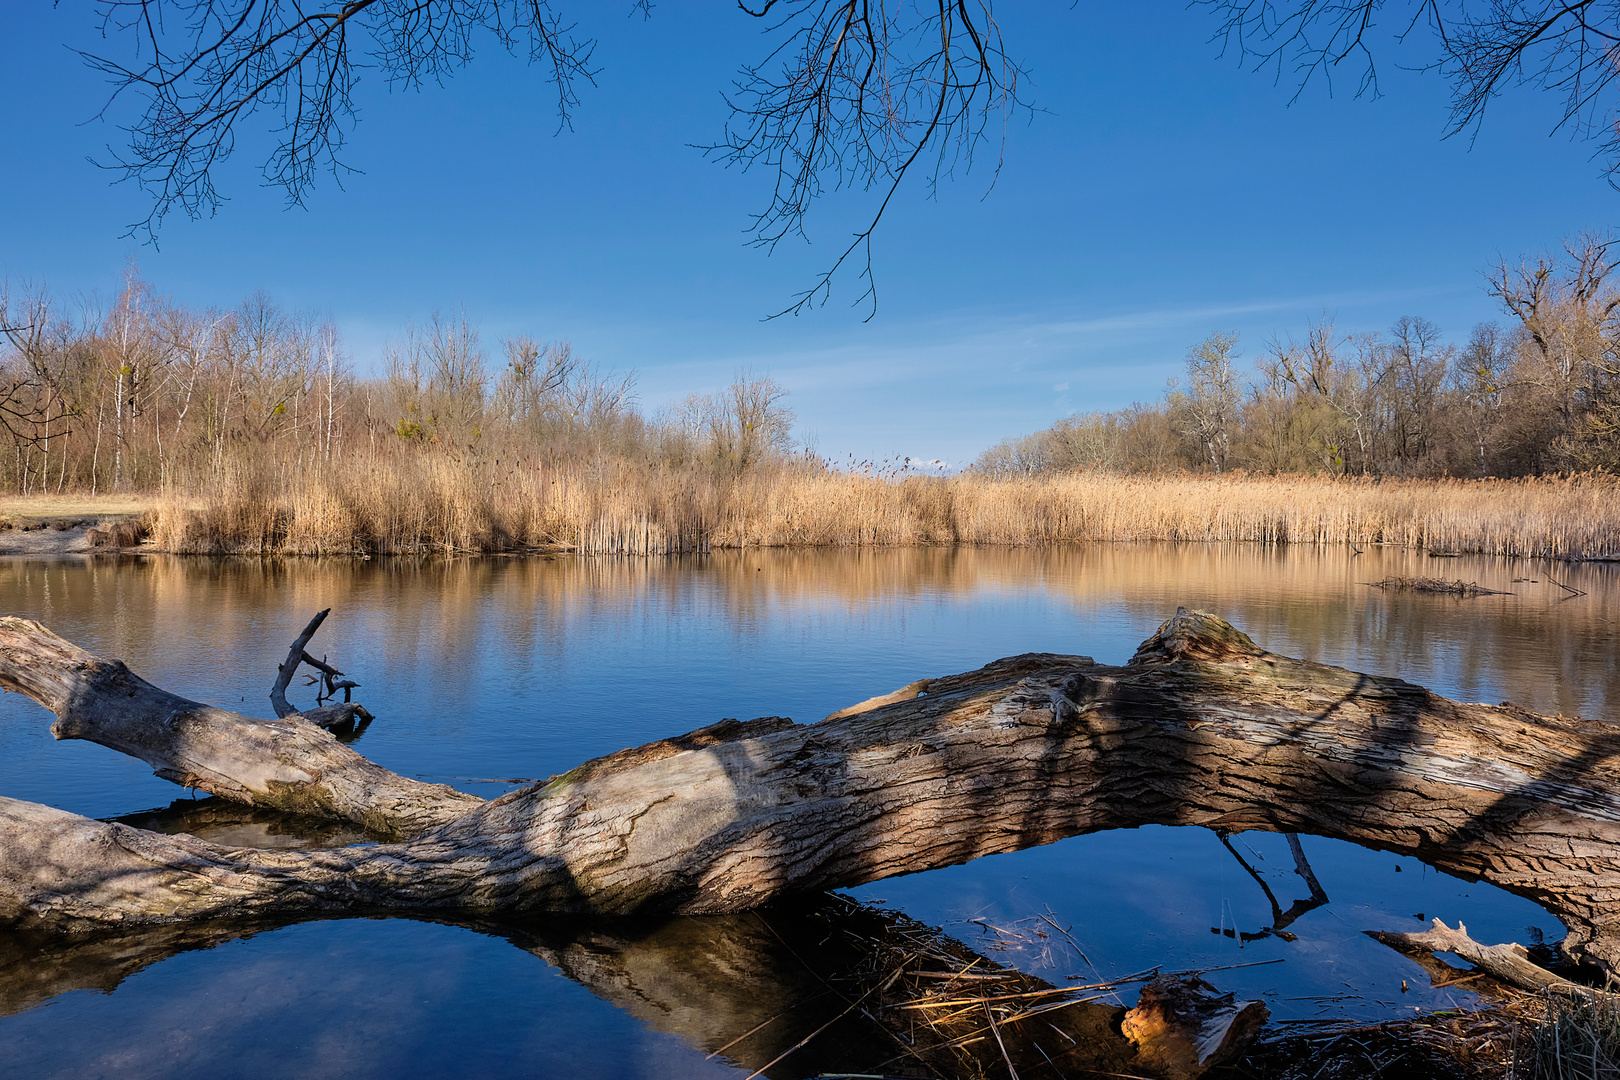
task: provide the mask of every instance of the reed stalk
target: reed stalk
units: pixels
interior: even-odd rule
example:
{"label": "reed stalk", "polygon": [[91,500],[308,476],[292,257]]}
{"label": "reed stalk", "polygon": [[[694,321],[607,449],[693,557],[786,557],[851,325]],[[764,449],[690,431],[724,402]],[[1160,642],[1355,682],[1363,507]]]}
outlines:
{"label": "reed stalk", "polygon": [[1032,546],[1082,542],[1159,541],[1326,545],[1393,545],[1438,552],[1558,559],[1620,558],[1620,484],[1605,474],[1514,480],[1351,480],[1312,476],[1067,474],[1002,480],[972,473],[945,478],[871,476],[792,464],[757,468],[739,476],[700,468],[648,466],[617,460],[550,465],[414,454],[370,462],[361,456],[279,473],[241,461],[199,482],[169,484],[159,499],[153,531],[159,547],[182,553],[331,554],[465,553],[541,549],[596,554],[658,555],[726,548],[959,544]]}

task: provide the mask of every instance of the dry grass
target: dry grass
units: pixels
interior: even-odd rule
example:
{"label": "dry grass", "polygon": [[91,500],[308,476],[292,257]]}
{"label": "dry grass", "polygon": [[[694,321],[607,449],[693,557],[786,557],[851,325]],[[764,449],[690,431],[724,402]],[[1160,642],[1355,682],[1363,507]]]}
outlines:
{"label": "dry grass", "polygon": [[0,499],[0,516],[19,518],[107,517],[139,514],[151,508],[157,499],[151,494],[92,495],[68,493],[59,495],[10,496]]}
{"label": "dry grass", "polygon": [[168,551],[286,554],[480,552],[540,549],[647,555],[726,548],[813,546],[855,547],[936,544],[1046,545],[1082,541],[1165,541],[1393,545],[1443,552],[1570,559],[1620,557],[1620,485],[1607,476],[1511,481],[1351,481],[1306,477],[1129,477],[1096,473],[998,481],[975,475],[897,480],[791,467],[760,470],[736,479],[692,469],[637,468],[618,461],[561,467],[469,461],[424,455],[371,464],[352,460],[295,476],[268,475],[240,461],[219,480],[172,489],[159,499],[155,538]]}
{"label": "dry grass", "polygon": [[1545,1002],[1545,1012],[1539,1023],[1532,1026],[1514,1056],[1512,1080],[1620,1080],[1620,998],[1613,994],[1599,994],[1588,997],[1549,996]]}

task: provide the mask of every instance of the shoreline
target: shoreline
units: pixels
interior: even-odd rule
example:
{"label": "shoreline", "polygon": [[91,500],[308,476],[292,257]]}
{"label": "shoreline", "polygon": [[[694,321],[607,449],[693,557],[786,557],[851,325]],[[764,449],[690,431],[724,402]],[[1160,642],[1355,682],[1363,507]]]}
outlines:
{"label": "shoreline", "polygon": [[1150,539],[1107,540],[1083,539],[1033,543],[957,542],[926,542],[858,545],[800,544],[717,546],[703,550],[656,552],[592,552],[564,546],[445,550],[441,548],[410,551],[175,551],[147,540],[134,545],[92,544],[89,533],[136,517],[81,519],[48,519],[21,529],[0,527],[0,558],[47,558],[160,555],[188,559],[325,560],[371,561],[380,559],[444,560],[477,558],[555,561],[562,558],[647,560],[767,552],[835,552],[858,553],[929,549],[964,550],[1050,550],[1096,546],[1172,545],[1205,547],[1228,546],[1267,548],[1353,549],[1357,552],[1374,549],[1409,551],[1437,559],[1489,558],[1575,566],[1620,564],[1620,555],[1582,556],[1554,556],[1511,554],[1486,551],[1433,551],[1407,544],[1370,544],[1363,549],[1348,541],[1291,541]]}

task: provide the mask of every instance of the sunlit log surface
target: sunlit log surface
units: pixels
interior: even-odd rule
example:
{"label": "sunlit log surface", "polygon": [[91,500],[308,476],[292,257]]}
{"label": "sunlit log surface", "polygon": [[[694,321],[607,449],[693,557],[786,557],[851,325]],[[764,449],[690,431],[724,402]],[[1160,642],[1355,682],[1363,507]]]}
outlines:
{"label": "sunlit log surface", "polygon": [[39,805],[0,798],[0,921],[64,930],[233,916],[329,912],[360,908],[607,913],[739,911],[787,893],[849,886],[1104,829],[1156,824],[1304,832],[1405,854],[1467,879],[1483,879],[1537,901],[1569,925],[1569,954],[1619,972],[1620,736],[1604,724],[1495,706],[1459,704],[1402,681],[1269,654],[1216,616],[1181,610],[1119,668],[1080,657],[1033,653],[931,681],[808,726],[777,718],[728,723],[611,755],[488,803],[395,777],[295,717],[273,723],[234,716],[171,696],[19,619],[0,624],[0,682],[53,708],[60,735],[95,738],[195,783],[250,802],[267,792],[306,813],[366,821],[368,775],[386,812],[403,798],[415,820],[390,825],[400,842],[326,850],[249,850],[95,821]]}

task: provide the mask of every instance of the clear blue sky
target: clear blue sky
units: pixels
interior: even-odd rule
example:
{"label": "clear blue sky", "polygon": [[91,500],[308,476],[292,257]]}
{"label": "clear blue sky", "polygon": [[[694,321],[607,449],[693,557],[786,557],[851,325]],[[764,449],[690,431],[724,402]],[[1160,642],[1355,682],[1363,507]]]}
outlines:
{"label": "clear blue sky", "polygon": [[630,4],[572,4],[583,31],[599,37],[600,87],[586,92],[571,134],[556,136],[553,103],[540,73],[489,44],[447,87],[390,94],[374,76],[363,83],[347,160],[364,174],[320,183],[306,209],[284,210],[281,192],[260,187],[251,140],[219,178],[231,201],[211,220],[171,219],[156,250],[120,236],[144,211],[142,194],[85,161],[121,135],[114,123],[93,120],[107,89],[67,47],[99,45],[80,3],[8,0],[1,7],[0,276],[47,282],[57,294],[110,293],[131,256],[159,289],[190,305],[231,305],[261,286],[288,306],[333,317],[362,373],[374,367],[384,339],[436,309],[466,308],[493,353],[506,332],[565,340],[605,367],[637,370],[642,403],[650,409],[727,383],[739,368],[774,376],[791,390],[800,434],[834,457],[908,455],[962,463],[999,438],[1038,429],[1067,414],[1157,397],[1192,343],[1218,328],[1239,330],[1245,357],[1326,312],[1346,331],[1384,328],[1402,314],[1426,314],[1456,340],[1496,312],[1481,288],[1481,270],[1496,260],[1546,250],[1576,231],[1610,227],[1620,202],[1587,144],[1553,133],[1559,101],[1529,89],[1498,101],[1477,140],[1444,139],[1446,89],[1436,77],[1384,64],[1381,100],[1353,100],[1353,82],[1313,85],[1291,106],[1294,83],[1242,70],[1209,43],[1213,17],[1177,2],[1000,6],[1007,43],[1031,71],[1030,96],[1047,111],[1011,129],[1002,177],[988,197],[982,168],[941,187],[935,201],[917,184],[899,196],[876,243],[880,313],[864,324],[853,276],[840,283],[830,305],[800,317],[761,321],[811,281],[849,235],[856,207],[832,199],[811,217],[812,245],[785,245],[771,258],[744,246],[747,211],[763,203],[768,178],[721,169],[689,147],[716,139],[726,116],[719,94],[741,63],[760,58],[757,26],[725,1],[658,5],[650,22],[624,16]]}

